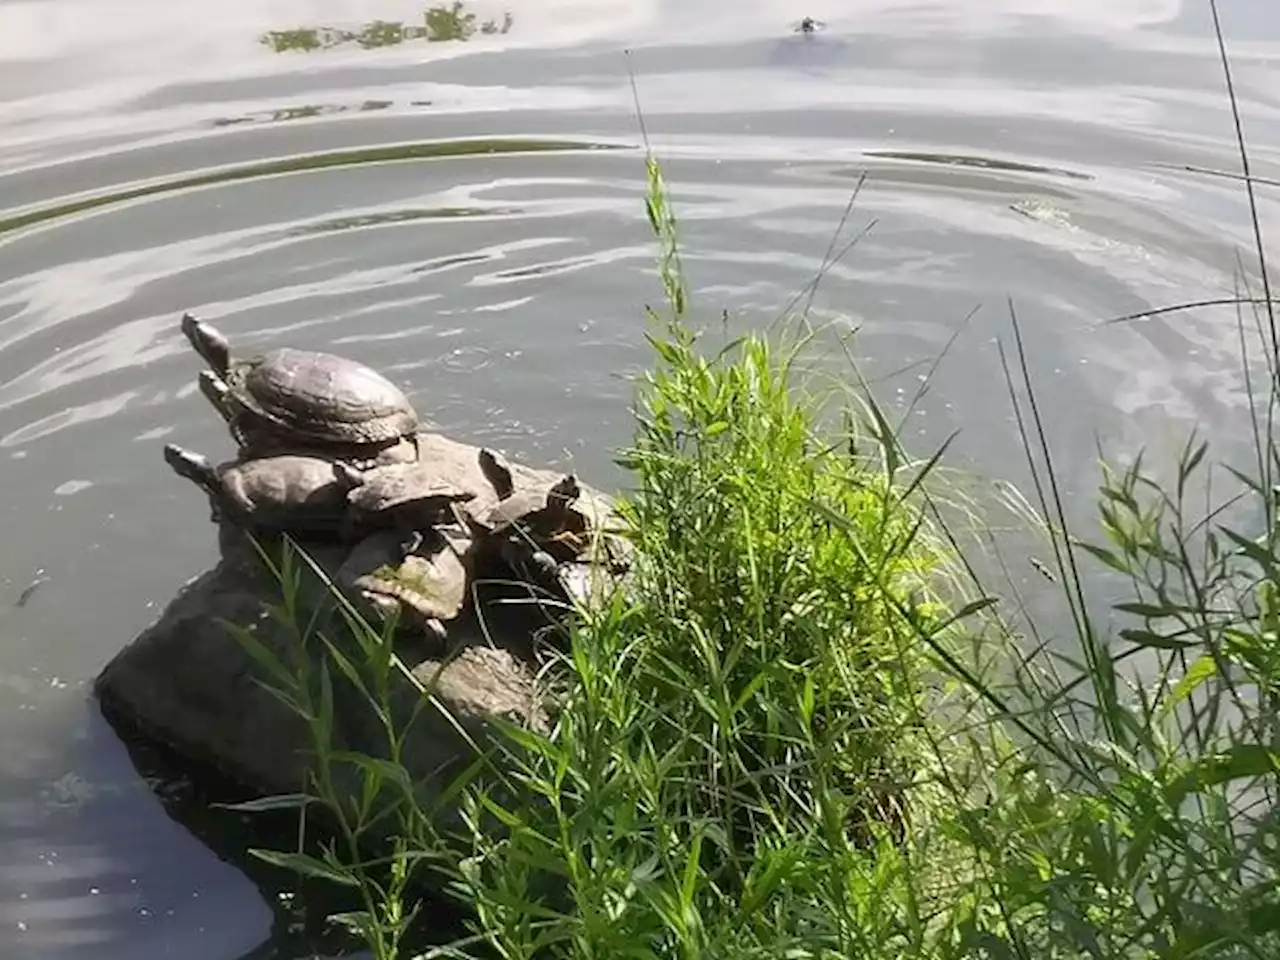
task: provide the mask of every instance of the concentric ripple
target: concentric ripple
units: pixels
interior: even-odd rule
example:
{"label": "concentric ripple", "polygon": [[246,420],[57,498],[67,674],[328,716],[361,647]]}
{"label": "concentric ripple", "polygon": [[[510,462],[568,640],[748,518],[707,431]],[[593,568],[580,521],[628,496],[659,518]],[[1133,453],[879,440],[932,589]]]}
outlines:
{"label": "concentric ripple", "polygon": [[[643,204],[645,135],[663,159],[684,238],[684,266],[705,319],[738,328],[766,326],[821,272],[812,319],[858,330],[858,361],[890,405],[904,410],[938,353],[947,353],[904,431],[923,451],[959,428],[954,455],[986,476],[1023,479],[995,338],[1006,335],[1013,298],[1068,488],[1091,486],[1096,433],[1113,444],[1177,444],[1196,421],[1226,444],[1241,436],[1244,393],[1232,310],[1189,311],[1114,325],[1108,319],[1176,302],[1230,296],[1250,232],[1239,182],[1202,172],[1238,169],[1220,71],[1203,12],[1177,0],[872,0],[855,5],[817,0],[804,12],[828,24],[816,35],[795,34],[791,5],[700,0],[671,4],[586,0],[461,7],[454,22],[407,0],[251,0],[91,3],[87,0],[0,0],[0,465],[4,479],[0,560],[0,712],[0,954],[7,958],[236,957],[270,935],[272,917],[257,888],[166,819],[86,700],[86,681],[214,556],[205,500],[160,459],[168,440],[217,457],[230,453],[229,437],[194,386],[199,364],[177,329],[185,309],[217,323],[241,352],[286,344],[347,352],[388,372],[440,429],[539,462],[568,462],[605,487],[621,481],[609,452],[630,437],[628,375],[646,363],[643,306],[661,297]],[[1280,173],[1280,9],[1251,3],[1226,21],[1257,174]],[[1276,203],[1263,193],[1265,224],[1276,222]]]}

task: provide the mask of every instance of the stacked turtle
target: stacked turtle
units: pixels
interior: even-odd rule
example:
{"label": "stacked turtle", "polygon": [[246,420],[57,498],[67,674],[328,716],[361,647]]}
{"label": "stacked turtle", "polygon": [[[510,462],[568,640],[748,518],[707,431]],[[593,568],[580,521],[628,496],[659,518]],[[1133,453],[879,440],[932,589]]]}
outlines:
{"label": "stacked turtle", "polygon": [[[572,473],[552,479],[535,470],[515,469],[496,453],[421,432],[418,414],[404,393],[380,373],[359,362],[330,353],[287,348],[234,360],[228,339],[209,324],[187,313],[181,320],[182,333],[210,368],[199,373],[199,389],[224,419],[239,449],[233,460],[214,466],[205,457],[169,443],[163,453],[172,470],[206,490],[219,526],[268,538],[287,533],[299,540],[342,546],[346,552],[334,579],[366,612],[413,632],[446,638],[447,624],[464,612],[476,577],[509,574],[566,599],[583,596],[597,583],[596,572],[616,574],[628,564],[621,537],[605,528],[612,513],[603,499],[584,490]],[[608,544],[603,555],[593,547]]]}

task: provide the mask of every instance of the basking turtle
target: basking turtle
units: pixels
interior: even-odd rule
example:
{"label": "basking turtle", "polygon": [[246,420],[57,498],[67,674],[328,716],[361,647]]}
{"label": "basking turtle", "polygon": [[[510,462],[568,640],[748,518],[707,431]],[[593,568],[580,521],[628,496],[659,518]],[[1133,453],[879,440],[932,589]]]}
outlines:
{"label": "basking turtle", "polygon": [[362,473],[348,464],[316,457],[286,455],[228,462],[215,467],[204,457],[173,444],[164,447],[164,459],[177,474],[198,484],[210,495],[215,521],[227,520],[235,525],[270,531],[342,535],[346,519],[348,493],[363,481]]}
{"label": "basking turtle", "polygon": [[447,471],[442,473],[429,461],[374,467],[363,474],[363,482],[348,493],[350,527],[353,531],[381,527],[392,527],[406,537],[441,524],[458,522],[452,507],[475,499],[477,493],[463,488]]}
{"label": "basking turtle", "polygon": [[[581,487],[574,474],[567,474],[554,481],[517,487],[508,464],[491,451],[482,450],[479,455],[481,467],[501,499],[478,507],[464,503],[458,510],[472,531],[482,555],[488,551],[519,576],[569,598],[587,593],[595,577],[583,569],[587,566],[599,567],[598,573],[611,573],[626,565],[625,542],[605,525],[610,513],[606,505]],[[596,555],[592,548],[597,542],[604,547],[603,555]]]}
{"label": "basking turtle", "polygon": [[587,534],[590,525],[586,516],[572,507],[582,492],[576,475],[569,473],[552,482],[523,486],[517,489],[509,466],[489,449],[482,449],[479,454],[481,468],[493,486],[498,498],[476,510],[464,508],[464,512],[470,523],[483,537],[494,538],[524,537],[540,548],[559,544],[567,549],[569,556],[575,556],[581,551],[576,537]]}
{"label": "basking turtle", "polygon": [[430,634],[439,639],[446,638],[446,623],[455,619],[466,606],[469,582],[468,570],[463,558],[466,542],[460,531],[433,528],[414,538],[416,542],[406,545],[395,531],[386,530],[375,532],[359,542],[337,572],[337,581],[372,613],[375,625],[395,618],[398,628]]}
{"label": "basking turtle", "polygon": [[284,347],[248,359],[232,360],[229,340],[213,326],[186,313],[181,322],[182,332],[211,369],[200,373],[199,388],[228,423],[234,437],[246,453],[318,452],[348,460],[379,462],[401,462],[417,459],[418,414],[403,392],[380,373],[359,362],[335,354]]}
{"label": "basking turtle", "polygon": [[484,503],[478,510],[473,503],[465,505],[462,512],[479,535],[491,537],[521,536],[537,545],[552,548],[559,558],[566,560],[581,557],[597,533],[617,533],[616,517],[609,502],[592,491],[583,487],[572,472],[552,481],[524,482],[518,487],[512,468],[501,456],[483,447],[478,454],[481,470],[493,487],[498,499]]}

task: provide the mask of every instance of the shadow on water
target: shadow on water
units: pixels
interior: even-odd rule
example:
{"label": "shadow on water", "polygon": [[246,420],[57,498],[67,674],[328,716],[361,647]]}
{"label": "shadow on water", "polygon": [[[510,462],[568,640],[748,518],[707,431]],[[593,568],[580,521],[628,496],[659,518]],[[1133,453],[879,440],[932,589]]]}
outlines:
{"label": "shadow on water", "polygon": [[[277,850],[297,849],[299,827],[296,814],[288,811],[237,812],[225,806],[256,799],[258,795],[223,777],[216,771],[188,760],[139,730],[123,716],[97,703],[104,719],[124,745],[132,765],[172,821],[186,830],[218,859],[239,871],[256,888],[271,911],[270,925],[261,942],[227,960],[301,960],[305,958],[346,956],[360,952],[364,942],[339,926],[328,921],[329,916],[362,907],[355,894],[346,888],[302,877],[292,871],[270,865],[248,852],[254,848]],[[434,900],[413,930],[416,945],[423,948],[462,936],[461,917],[450,903]],[[323,833],[309,826],[302,850],[319,858]]]}
{"label": "shadow on water", "polygon": [[373,20],[364,24],[356,31],[331,26],[307,27],[267,31],[259,41],[276,52],[312,52],[354,45],[364,49],[374,49],[418,41],[431,42],[466,41],[478,33],[482,35],[499,35],[508,33],[513,25],[513,15],[508,11],[500,21],[488,19],[478,23],[476,15],[467,11],[461,0],[455,0],[451,7],[431,6],[424,11],[421,24],[409,24],[399,21]]}
{"label": "shadow on water", "polygon": [[[0,831],[26,837],[26,842],[10,844],[0,868],[0,955],[7,960],[87,960],[100,957],[152,960],[179,955],[190,960],[288,960],[351,955],[359,946],[344,930],[325,923],[326,916],[355,906],[340,897],[344,890],[303,881],[246,853],[255,846],[289,850],[297,834],[296,821],[287,813],[245,814],[213,806],[248,799],[240,789],[206,770],[198,770],[113,717],[105,717],[95,700],[82,699],[82,731],[58,759],[67,771],[47,781],[26,772],[21,782],[7,782],[0,806]],[[452,935],[442,912],[433,909],[434,932]],[[202,847],[214,857],[195,852]]]}

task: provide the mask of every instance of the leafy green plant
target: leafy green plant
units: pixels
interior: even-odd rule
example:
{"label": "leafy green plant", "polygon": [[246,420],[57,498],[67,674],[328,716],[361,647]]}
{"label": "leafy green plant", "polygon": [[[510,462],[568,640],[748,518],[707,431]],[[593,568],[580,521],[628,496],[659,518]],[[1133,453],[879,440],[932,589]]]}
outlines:
{"label": "leafy green plant", "polygon": [[[309,736],[308,777],[297,794],[267,797],[232,807],[246,811],[298,809],[299,839],[294,850],[252,850],[261,860],[348,888],[357,895],[359,907],[331,918],[365,941],[375,960],[396,960],[423,902],[413,886],[422,869],[442,859],[437,811],[451,802],[450,791],[423,791],[405,764],[405,744],[423,710],[445,708],[394,651],[395,619],[378,629],[363,618],[325,571],[287,536],[271,547],[255,542],[258,557],[281,588],[281,602],[265,607],[272,628],[283,632],[287,642],[270,647],[244,625],[227,625],[258,669],[258,681],[302,722]],[[337,711],[367,711],[385,737],[383,755],[370,755],[348,749],[336,731]],[[311,813],[319,813],[319,854],[306,852]],[[481,764],[483,750],[471,740],[477,761],[463,770],[452,787],[459,790]],[[407,711],[396,687],[406,684],[418,693]]]}

